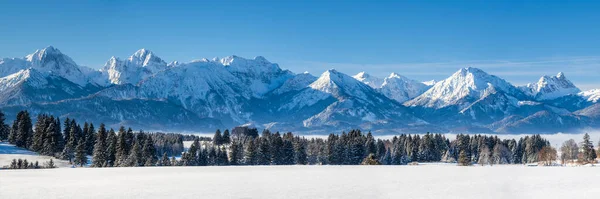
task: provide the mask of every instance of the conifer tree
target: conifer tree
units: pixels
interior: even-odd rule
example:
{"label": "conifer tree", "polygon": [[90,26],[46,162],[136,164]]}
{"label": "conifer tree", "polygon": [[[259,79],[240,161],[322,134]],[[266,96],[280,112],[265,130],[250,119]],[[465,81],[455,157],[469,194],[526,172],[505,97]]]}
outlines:
{"label": "conifer tree", "polygon": [[122,125],[119,129],[117,137],[116,146],[115,162],[115,166],[123,166],[127,159],[129,154],[128,153],[128,146],[129,146],[127,142],[127,133],[124,127]]}
{"label": "conifer tree", "polygon": [[10,133],[10,128],[5,122],[5,115],[4,113],[0,111],[0,141],[4,141],[8,140],[8,137]]}
{"label": "conifer tree", "polygon": [[302,141],[297,141],[295,147],[295,160],[294,160],[296,164],[305,165],[308,163],[307,160],[306,144]]}
{"label": "conifer tree", "polygon": [[53,159],[50,159],[47,164],[46,167],[47,168],[56,168],[56,164],[55,166]]}
{"label": "conifer tree", "polygon": [[225,144],[230,144],[231,142],[231,137],[230,133],[228,129],[227,129],[223,132],[222,141]]}
{"label": "conifer tree", "polygon": [[291,165],[295,164],[295,152],[294,147],[292,142],[288,140],[284,140],[283,142],[282,149],[282,158],[281,163],[284,165]]}
{"label": "conifer tree", "polygon": [[142,149],[142,156],[144,159],[144,166],[155,166],[157,161],[156,153],[156,149],[154,145],[154,143],[151,137],[149,136],[147,136],[144,141],[144,145]]}
{"label": "conifer tree", "polygon": [[213,137],[213,144],[217,146],[222,144],[223,143],[223,139],[221,133],[222,132],[218,129],[217,129],[214,136]]}
{"label": "conifer tree", "polygon": [[[84,137],[86,144],[86,150],[88,154],[88,155],[92,155],[94,151],[94,148],[97,142],[96,141],[97,136],[95,130],[94,125],[90,123],[88,126],[87,121],[84,125],[84,129],[83,133],[85,138]],[[106,129],[104,129],[104,138],[106,138]],[[86,127],[87,125],[87,129],[86,131]],[[102,123],[101,126],[103,125]]]}
{"label": "conifer tree", "polygon": [[269,143],[268,139],[263,136],[258,141],[258,147],[257,160],[257,164],[262,165],[267,165],[271,164],[271,157],[272,159],[271,151],[271,147]]}
{"label": "conifer tree", "polygon": [[244,153],[244,160],[245,164],[250,165],[257,165],[259,161],[258,160],[258,150],[257,145],[258,139],[253,139],[255,140],[250,140],[246,145],[246,147]]}
{"label": "conifer tree", "polygon": [[588,163],[593,162],[596,158],[596,156],[594,148],[592,143],[590,139],[590,136],[586,133],[585,132],[583,139],[583,143],[582,141],[581,147],[583,151],[583,161],[584,163]]}
{"label": "conifer tree", "polygon": [[159,162],[158,166],[171,166],[171,162],[168,157],[166,152],[164,152],[162,156],[160,161]]}
{"label": "conifer tree", "polygon": [[[229,154],[230,160],[230,164],[233,165],[237,165],[241,164],[242,156],[239,154],[243,154],[242,151],[242,145],[239,143],[235,142],[231,144],[230,149],[230,156]],[[251,142],[253,141],[248,141]]]}
{"label": "conifer tree", "polygon": [[139,163],[141,160],[141,150],[142,150],[139,142],[136,141],[133,146],[127,158],[124,166],[132,167],[136,167],[141,166]]}
{"label": "conifer tree", "polygon": [[108,135],[106,139],[107,145],[108,145],[106,150],[107,164],[108,167],[112,167],[115,166],[116,158],[116,151],[117,139],[114,130],[111,128],[108,133]]}
{"label": "conifer tree", "polygon": [[85,140],[81,139],[79,139],[76,149],[75,157],[74,162],[75,165],[78,165],[82,167],[87,164],[87,156],[85,145]]}
{"label": "conifer tree", "polygon": [[[107,133],[104,124],[100,124],[100,127],[97,133],[95,140],[95,144],[93,147],[92,167],[104,167],[108,165],[107,162],[107,156],[106,151],[107,147],[106,142],[106,137]],[[92,139],[86,137],[85,141],[86,145],[86,153],[87,151],[87,143],[89,139]],[[89,128],[88,130],[88,135],[89,133]]]}
{"label": "conifer tree", "polygon": [[31,149],[33,137],[33,132],[31,119],[28,112],[26,111],[21,111],[17,114],[17,118],[13,124],[13,130],[12,134],[14,134],[8,139],[12,138],[14,142],[14,144],[18,147]]}

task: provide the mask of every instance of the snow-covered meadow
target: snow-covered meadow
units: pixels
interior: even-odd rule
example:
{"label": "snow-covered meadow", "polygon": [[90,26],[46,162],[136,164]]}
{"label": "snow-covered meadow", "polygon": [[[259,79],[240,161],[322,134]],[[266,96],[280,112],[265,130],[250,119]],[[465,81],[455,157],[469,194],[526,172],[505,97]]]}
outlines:
{"label": "snow-covered meadow", "polygon": [[462,198],[591,198],[600,195],[600,173],[597,167],[527,167],[522,165],[483,167],[462,167],[446,165],[421,165],[419,166],[267,166],[181,167],[123,168],[69,168],[34,170],[8,170],[0,172],[0,198]]}
{"label": "snow-covered meadow", "polygon": [[41,166],[42,165],[52,159],[57,167],[70,167],[68,161],[59,160],[55,158],[48,156],[42,156],[37,153],[24,149],[16,147],[12,145],[5,142],[0,142],[0,168],[10,165],[11,161],[14,159],[25,159],[29,162],[33,163],[37,160]]}

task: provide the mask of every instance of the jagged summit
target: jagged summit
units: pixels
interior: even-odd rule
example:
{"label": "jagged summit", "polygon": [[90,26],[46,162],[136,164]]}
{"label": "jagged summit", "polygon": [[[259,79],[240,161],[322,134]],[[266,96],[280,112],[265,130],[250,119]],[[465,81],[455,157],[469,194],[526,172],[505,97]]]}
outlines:
{"label": "jagged summit", "polygon": [[539,100],[550,100],[558,98],[564,96],[574,94],[581,92],[581,90],[575,86],[572,82],[567,79],[563,72],[559,72],[556,76],[543,76],[539,79],[537,83],[533,84],[531,83],[521,88],[524,92]]}
{"label": "jagged summit", "polygon": [[388,76],[384,79],[379,91],[383,94],[389,98],[401,103],[405,102],[418,96],[425,92],[428,88],[430,87],[422,83],[405,77],[397,73],[393,72]]}
{"label": "jagged summit", "polygon": [[486,92],[486,90],[492,89],[504,92],[516,97],[517,98],[523,98],[524,94],[510,83],[498,77],[487,73],[480,69],[471,67],[461,68],[461,69],[448,78],[437,83],[423,94],[414,99],[407,102],[406,106],[421,106],[433,108],[433,107],[440,108],[455,105],[459,105],[460,107],[464,107],[483,96]]}
{"label": "jagged summit", "polygon": [[[79,66],[70,58],[54,47],[48,46],[22,58],[0,59],[0,108],[14,110],[35,109],[36,113],[47,113],[89,118],[111,118],[103,121],[115,125],[124,122],[135,122],[141,118],[152,118],[148,122],[163,126],[186,117],[180,113],[220,123],[229,127],[253,122],[258,127],[276,124],[278,130],[330,131],[345,128],[359,128],[389,132],[423,133],[425,128],[447,132],[465,128],[504,132],[522,128],[542,129],[556,121],[568,121],[560,128],[600,126],[600,120],[595,117],[597,104],[600,99],[600,89],[581,92],[562,72],[552,76],[542,76],[537,82],[518,88],[501,78],[474,67],[461,68],[442,81],[422,83],[403,76],[401,71],[380,78],[363,71],[353,76],[334,69],[327,70],[316,77],[307,72],[295,74],[260,56],[249,59],[233,55],[222,58],[204,59],[183,63],[175,61],[167,63],[149,49],[140,49],[124,59],[112,56],[101,71]],[[83,114],[81,107],[87,107]]]}
{"label": "jagged summit", "polygon": [[383,79],[373,76],[363,71],[362,71],[352,77],[372,87],[373,88],[379,88],[381,87],[383,83]]}

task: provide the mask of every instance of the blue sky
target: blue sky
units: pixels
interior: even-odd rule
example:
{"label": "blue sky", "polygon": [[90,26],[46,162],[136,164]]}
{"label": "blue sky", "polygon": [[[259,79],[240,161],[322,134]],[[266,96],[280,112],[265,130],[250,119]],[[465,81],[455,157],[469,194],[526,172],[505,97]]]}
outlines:
{"label": "blue sky", "polygon": [[393,71],[418,80],[443,79],[462,67],[470,66],[481,68],[492,74],[500,76],[518,85],[536,81],[542,75],[553,75],[562,71],[582,89],[600,88],[600,3],[589,1],[552,1],[548,2],[498,1],[424,1],[420,2],[402,1],[217,1],[106,1],[3,1],[0,10],[0,57],[21,57],[45,46],[53,45],[82,65],[99,68],[112,56],[125,58],[140,48],[150,49],[167,61],[188,61],[201,58],[221,57],[233,54],[250,58],[261,55],[285,68],[297,72],[308,71],[317,75],[332,67],[349,74],[365,71],[377,76],[385,76]]}

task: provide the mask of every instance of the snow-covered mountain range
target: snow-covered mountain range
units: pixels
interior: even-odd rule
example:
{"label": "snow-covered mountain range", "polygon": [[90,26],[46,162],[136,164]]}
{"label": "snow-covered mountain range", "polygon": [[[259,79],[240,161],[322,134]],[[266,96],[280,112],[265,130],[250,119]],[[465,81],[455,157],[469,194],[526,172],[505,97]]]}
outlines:
{"label": "snow-covered mountain range", "polygon": [[11,120],[18,111],[25,109],[35,114],[46,113],[98,123],[103,122],[111,126],[126,125],[150,130],[187,131],[201,131],[219,128],[230,128],[237,125],[249,125],[281,131],[312,132],[325,132],[359,128],[379,133],[468,132],[479,133],[536,133],[569,132],[600,127],[600,89],[581,91],[562,72],[555,76],[542,76],[538,82],[521,86],[517,86],[477,68],[462,68],[446,79],[438,81],[418,82],[394,72],[382,79],[363,72],[350,76],[333,69],[326,71],[317,77],[305,72],[298,74],[283,69],[261,56],[250,59],[234,56],[210,59],[203,59],[185,63],[175,61],[168,63],[149,50],[142,48],[126,59],[111,57],[102,69],[96,70],[77,65],[71,58],[50,46],[21,58],[7,58],[0,60],[0,107]]}

